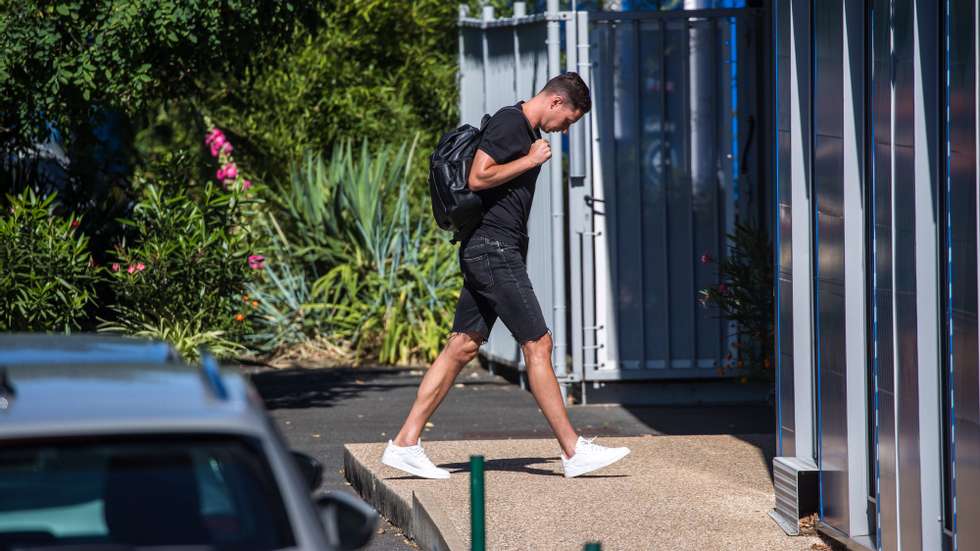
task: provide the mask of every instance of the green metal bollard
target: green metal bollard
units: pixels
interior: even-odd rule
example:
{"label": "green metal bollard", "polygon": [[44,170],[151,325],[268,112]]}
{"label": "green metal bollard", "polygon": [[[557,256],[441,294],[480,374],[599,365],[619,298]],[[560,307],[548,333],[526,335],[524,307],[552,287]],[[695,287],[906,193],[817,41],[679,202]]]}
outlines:
{"label": "green metal bollard", "polygon": [[601,551],[601,544],[598,542],[592,542],[590,543],[586,543],[584,548],[583,551]]}
{"label": "green metal bollard", "polygon": [[484,468],[484,457],[480,455],[472,455],[470,459],[471,474],[470,479],[471,501],[471,551],[485,551],[485,491]]}

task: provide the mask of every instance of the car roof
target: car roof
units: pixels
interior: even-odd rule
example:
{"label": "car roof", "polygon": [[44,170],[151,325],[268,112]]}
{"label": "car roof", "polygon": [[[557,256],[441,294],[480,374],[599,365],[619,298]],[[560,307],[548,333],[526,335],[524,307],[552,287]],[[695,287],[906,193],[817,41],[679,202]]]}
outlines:
{"label": "car roof", "polygon": [[241,375],[231,370],[204,369],[182,364],[129,363],[104,365],[88,364],[45,364],[0,366],[0,439],[55,436],[172,433],[235,433],[261,435],[266,429],[266,417],[257,393]]}
{"label": "car roof", "polygon": [[166,342],[115,335],[93,334],[77,334],[67,335],[24,333],[0,334],[0,365],[56,363],[94,364],[117,363],[180,363],[181,358],[178,352]]}

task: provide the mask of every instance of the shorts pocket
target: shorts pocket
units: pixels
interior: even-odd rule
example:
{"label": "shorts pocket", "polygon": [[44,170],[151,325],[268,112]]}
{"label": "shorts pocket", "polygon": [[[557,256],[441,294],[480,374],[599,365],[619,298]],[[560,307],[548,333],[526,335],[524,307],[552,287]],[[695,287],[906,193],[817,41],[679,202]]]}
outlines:
{"label": "shorts pocket", "polygon": [[462,270],[464,278],[468,283],[477,289],[482,290],[488,290],[492,288],[494,284],[493,276],[490,263],[490,254],[484,254],[474,257],[462,257]]}

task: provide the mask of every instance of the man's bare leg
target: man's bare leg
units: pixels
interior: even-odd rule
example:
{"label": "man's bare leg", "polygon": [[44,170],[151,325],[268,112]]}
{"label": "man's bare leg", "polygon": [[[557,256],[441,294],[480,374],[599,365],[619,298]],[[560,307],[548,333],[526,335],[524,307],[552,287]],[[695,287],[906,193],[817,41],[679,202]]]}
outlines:
{"label": "man's bare leg", "polygon": [[415,401],[402,427],[393,440],[395,446],[411,446],[417,444],[425,424],[438,407],[452,386],[455,379],[463,367],[476,356],[482,337],[475,333],[453,333],[443,350],[424,375],[418,389]]}
{"label": "man's bare leg", "polygon": [[541,338],[535,341],[529,341],[522,346],[531,390],[539,406],[567,458],[574,456],[578,435],[570,423],[557,380],[553,370],[551,358],[553,345],[551,333],[547,333]]}

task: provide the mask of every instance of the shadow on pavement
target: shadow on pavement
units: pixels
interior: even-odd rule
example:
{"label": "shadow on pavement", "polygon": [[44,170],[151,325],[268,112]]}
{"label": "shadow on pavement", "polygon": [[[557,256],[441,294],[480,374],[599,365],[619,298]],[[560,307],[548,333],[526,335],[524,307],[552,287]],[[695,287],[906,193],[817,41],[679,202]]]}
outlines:
{"label": "shadow on pavement", "polygon": [[764,460],[771,481],[773,477],[772,460],[776,452],[775,429],[776,421],[773,407],[764,403],[739,405],[643,406],[620,406],[656,434],[669,435],[729,435],[757,447]]}
{"label": "shadow on pavement", "polygon": [[371,383],[382,377],[404,373],[405,369],[380,369],[334,368],[324,369],[295,367],[291,368],[260,371],[252,375],[251,380],[265,402],[265,407],[270,410],[281,409],[298,409],[331,407],[342,401],[351,399],[369,391],[384,391],[402,387],[417,386],[417,381],[410,378],[403,383],[394,383],[389,379],[382,384]]}
{"label": "shadow on pavement", "polygon": [[[537,475],[563,477],[563,473],[532,467],[530,465],[539,465],[543,463],[549,463],[559,461],[554,458],[530,457],[523,457],[519,458],[491,459],[484,461],[484,471],[499,471],[522,472]],[[439,464],[438,466],[454,473],[470,471],[470,462],[465,462]],[[621,478],[629,475],[582,475],[577,478]],[[385,480],[403,480],[420,478],[415,476],[398,476],[394,477],[386,477]]]}

